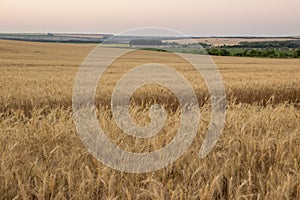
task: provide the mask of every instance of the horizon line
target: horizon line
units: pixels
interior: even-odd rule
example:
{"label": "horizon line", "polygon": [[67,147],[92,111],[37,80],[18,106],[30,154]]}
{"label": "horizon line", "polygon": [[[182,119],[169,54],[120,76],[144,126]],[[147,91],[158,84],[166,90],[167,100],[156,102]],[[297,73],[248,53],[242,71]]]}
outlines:
{"label": "horizon line", "polygon": [[[290,35],[202,35],[204,36],[196,35],[186,35],[187,37],[196,38],[293,38],[300,37],[300,33],[297,35],[292,34]],[[51,34],[69,34],[78,35],[82,34],[87,35],[106,35],[119,36],[115,33],[111,33],[91,32],[0,32],[0,34],[33,34],[31,35],[38,34],[44,34],[46,35],[50,33]],[[149,35],[123,35],[126,36],[143,36],[147,37],[148,36],[167,37],[175,37],[173,36],[169,36]]]}

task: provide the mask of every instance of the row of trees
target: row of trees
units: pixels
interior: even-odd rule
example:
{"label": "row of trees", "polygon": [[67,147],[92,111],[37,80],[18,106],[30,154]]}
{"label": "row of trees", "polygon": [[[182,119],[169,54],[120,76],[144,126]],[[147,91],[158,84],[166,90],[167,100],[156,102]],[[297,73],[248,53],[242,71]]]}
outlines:
{"label": "row of trees", "polygon": [[274,41],[252,42],[242,42],[237,45],[229,46],[224,45],[218,48],[211,49],[207,49],[208,53],[211,55],[228,56],[251,57],[259,57],[282,58],[296,58],[300,57],[300,40],[288,40],[286,41]]}
{"label": "row of trees", "polygon": [[261,50],[253,49],[250,50],[246,49],[241,52],[237,52],[226,50],[228,49],[220,48],[214,48],[212,49],[207,49],[207,51],[209,55],[225,56],[229,56],[248,57],[261,57],[280,58],[299,58],[300,56],[300,49],[287,51],[276,51],[273,49],[265,49]]}
{"label": "row of trees", "polygon": [[212,48],[210,49],[206,49],[206,50],[209,55],[224,56],[232,56],[230,52],[228,50],[220,48]]}
{"label": "row of trees", "polygon": [[[231,48],[249,48],[263,49],[267,48],[282,49],[296,49],[300,48],[300,40],[289,40],[287,41],[273,41],[255,42],[241,42],[241,43],[237,45],[231,46]],[[226,46],[226,48],[230,48],[229,46]]]}
{"label": "row of trees", "polygon": [[279,58],[296,58],[300,57],[300,49],[287,51],[279,51],[277,52],[273,49],[269,49],[259,50],[253,49],[251,50],[245,50],[241,53],[237,53],[233,56],[248,57],[262,57]]}

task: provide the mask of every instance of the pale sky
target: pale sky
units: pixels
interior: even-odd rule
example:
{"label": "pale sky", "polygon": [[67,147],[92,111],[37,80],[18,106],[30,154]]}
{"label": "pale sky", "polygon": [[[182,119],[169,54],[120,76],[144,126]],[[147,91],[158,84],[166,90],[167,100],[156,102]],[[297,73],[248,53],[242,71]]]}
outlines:
{"label": "pale sky", "polygon": [[90,33],[118,33],[130,29],[140,27],[162,27],[174,29],[186,34],[196,36],[221,36],[246,35],[250,36],[254,35],[259,36],[300,35],[300,0],[183,0],[108,0],[104,1],[98,0],[0,0],[0,32],[67,32]]}

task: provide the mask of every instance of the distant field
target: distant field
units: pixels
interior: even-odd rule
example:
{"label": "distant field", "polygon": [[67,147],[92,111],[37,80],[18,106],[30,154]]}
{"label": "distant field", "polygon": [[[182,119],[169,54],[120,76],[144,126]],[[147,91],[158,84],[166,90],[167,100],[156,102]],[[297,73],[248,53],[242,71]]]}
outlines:
{"label": "distant field", "polygon": [[106,38],[112,36],[111,34],[75,34],[59,33],[55,33],[51,35],[58,36],[68,37],[75,38],[96,38],[101,39]]}
{"label": "distant field", "polygon": [[300,76],[300,59],[241,58],[233,57],[212,57],[222,74],[226,90],[228,103],[227,117],[224,131],[214,150],[204,159],[200,160],[197,156],[211,116],[211,109],[208,101],[209,97],[205,83],[183,59],[171,53],[139,50],[125,55],[112,63],[99,82],[96,99],[99,122],[113,142],[128,151],[145,152],[156,150],[167,144],[173,137],[178,127],[180,112],[176,98],[168,89],[154,85],[144,86],[135,92],[131,101],[131,115],[138,124],[148,124],[148,107],[156,101],[164,104],[169,114],[166,125],[160,133],[149,140],[137,140],[122,133],[112,118],[110,108],[110,100],[113,87],[122,75],[135,66],[152,61],[163,63],[175,68],[188,79],[196,92],[201,108],[200,128],[193,144],[183,156],[167,168],[144,174],[133,174],[116,171],[105,166],[92,157],[79,140],[72,118],[71,98],[75,77],[81,63],[95,45],[91,44],[65,44],[11,41],[0,40],[0,194],[3,199],[160,199],[300,199]]}
{"label": "distant field", "polygon": [[56,36],[72,37],[81,37],[86,38],[84,37],[95,38],[103,38],[103,35],[95,35],[81,34],[52,34]]}
{"label": "distant field", "polygon": [[[225,38],[219,37],[221,38],[215,37],[210,37],[206,38],[199,38],[193,39],[198,42],[203,43],[209,44],[213,46],[218,46],[229,45],[227,46],[237,45],[241,42],[256,42],[273,41],[285,41],[298,39],[300,39],[295,37],[287,38],[272,38],[274,37],[268,38]],[[191,40],[186,40],[182,39],[184,40],[167,40],[170,42],[177,42],[182,44],[191,42],[189,41]]]}
{"label": "distant field", "polygon": [[103,34],[50,34],[52,33],[39,34],[31,33],[33,34],[19,33],[14,34],[12,33],[8,34],[4,33],[0,33],[0,39],[9,40],[19,41],[40,42],[48,42],[57,43],[55,42],[64,43],[98,43],[102,42],[105,38],[109,37],[111,35]]}
{"label": "distant field", "polygon": [[[48,42],[53,42],[76,43],[99,43],[114,35],[111,34],[87,34],[65,33],[31,33],[33,34],[27,33],[0,33],[0,39],[5,39],[25,41]],[[255,42],[276,41],[280,41],[299,40],[300,36],[293,37],[244,37],[246,38],[240,37],[195,37],[194,39],[196,42],[203,43],[217,47],[225,45],[230,46],[237,45],[241,42]],[[176,42],[180,44],[186,44],[192,41],[189,39],[169,39],[165,40],[162,38],[156,38],[161,39],[165,42]],[[128,43],[132,39],[129,37],[123,36],[123,40],[119,39],[123,44],[124,42]]]}

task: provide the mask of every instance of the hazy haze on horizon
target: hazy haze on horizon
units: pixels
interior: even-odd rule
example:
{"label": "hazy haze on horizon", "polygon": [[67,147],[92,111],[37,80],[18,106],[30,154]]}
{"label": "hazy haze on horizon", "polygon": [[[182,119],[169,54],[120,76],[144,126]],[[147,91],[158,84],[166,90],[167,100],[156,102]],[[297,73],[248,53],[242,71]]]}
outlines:
{"label": "hazy haze on horizon", "polygon": [[56,0],[47,1],[35,0],[0,0],[0,32],[61,32],[94,33],[118,33],[130,29],[138,27],[162,27],[174,29],[189,35],[206,36],[227,36],[240,35],[255,36],[269,36],[300,35],[300,28],[299,24],[300,14],[298,10],[300,6],[300,0],[268,0],[264,1],[258,0],[248,0],[244,1],[238,0],[187,0],[183,1],[173,0],[165,0],[161,1],[157,0],[133,0],[129,1],[119,0],[100,1],[98,0],[66,0],[62,1]]}

